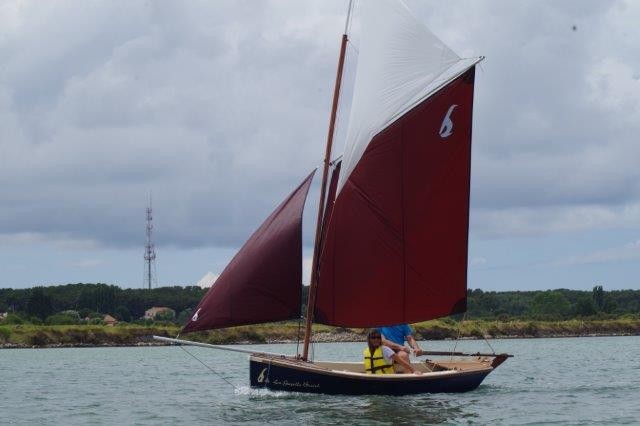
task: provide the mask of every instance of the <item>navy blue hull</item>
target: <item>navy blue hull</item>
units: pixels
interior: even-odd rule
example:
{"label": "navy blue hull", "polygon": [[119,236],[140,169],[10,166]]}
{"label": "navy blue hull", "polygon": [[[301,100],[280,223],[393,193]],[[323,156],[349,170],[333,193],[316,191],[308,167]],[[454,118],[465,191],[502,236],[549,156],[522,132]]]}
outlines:
{"label": "navy blue hull", "polygon": [[298,365],[289,365],[260,358],[256,359],[252,357],[250,361],[250,382],[252,387],[260,387],[280,391],[290,391],[329,394],[364,395],[370,394],[399,395],[427,393],[464,392],[476,389],[492,369],[487,369],[479,371],[459,372],[444,376],[432,377],[428,374],[403,379],[391,376],[387,379],[363,375],[352,375],[323,371]]}

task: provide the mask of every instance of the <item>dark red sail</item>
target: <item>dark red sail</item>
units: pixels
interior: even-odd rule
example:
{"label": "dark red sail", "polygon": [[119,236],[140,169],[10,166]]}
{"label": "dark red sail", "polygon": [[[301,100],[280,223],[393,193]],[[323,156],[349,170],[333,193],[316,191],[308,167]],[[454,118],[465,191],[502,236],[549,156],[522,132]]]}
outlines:
{"label": "dark red sail", "polygon": [[302,279],[302,215],[304,204],[314,173],[313,171],[305,180],[266,220],[244,245],[225,269],[197,306],[192,317],[183,329],[181,333],[233,326],[269,322],[290,319],[299,317]]}
{"label": "dark red sail", "polygon": [[320,256],[320,272],[315,315],[315,322],[338,326],[365,327],[417,322],[466,311],[466,293],[472,118],[474,78],[474,67],[409,111],[375,136],[338,193],[328,227],[323,251]]}

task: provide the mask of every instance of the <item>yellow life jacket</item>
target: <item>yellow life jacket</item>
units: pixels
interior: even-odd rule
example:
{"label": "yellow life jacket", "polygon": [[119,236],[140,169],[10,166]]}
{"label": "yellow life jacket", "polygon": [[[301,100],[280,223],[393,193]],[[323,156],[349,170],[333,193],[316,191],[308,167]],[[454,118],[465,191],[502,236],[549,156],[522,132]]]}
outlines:
{"label": "yellow life jacket", "polygon": [[394,374],[394,369],[392,364],[387,364],[386,360],[384,359],[382,350],[382,346],[380,346],[374,351],[373,355],[371,354],[368,345],[363,352],[364,358],[364,362],[365,372],[371,374]]}

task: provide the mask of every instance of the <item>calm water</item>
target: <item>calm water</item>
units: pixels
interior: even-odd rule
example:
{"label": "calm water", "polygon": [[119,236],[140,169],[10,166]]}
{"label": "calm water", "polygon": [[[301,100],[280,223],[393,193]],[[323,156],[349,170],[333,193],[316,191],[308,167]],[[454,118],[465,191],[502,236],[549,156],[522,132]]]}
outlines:
{"label": "calm water", "polygon": [[[224,377],[229,383],[213,373],[178,347],[0,350],[0,424],[185,424],[189,422],[204,424],[242,423],[259,424],[414,424],[418,423],[541,424],[640,424],[640,337],[552,339],[496,340],[490,342],[497,352],[507,351],[516,355],[491,374],[477,390],[464,394],[446,394],[392,397],[370,396],[350,397],[279,393],[248,388],[248,363],[246,355],[200,348],[188,348],[191,352]],[[358,361],[363,344],[315,344],[316,359],[347,359]],[[259,345],[254,348],[275,352],[294,353],[296,345]],[[465,341],[458,344],[457,350],[487,351],[486,343]],[[429,342],[422,345],[424,349],[451,350],[453,342]]]}

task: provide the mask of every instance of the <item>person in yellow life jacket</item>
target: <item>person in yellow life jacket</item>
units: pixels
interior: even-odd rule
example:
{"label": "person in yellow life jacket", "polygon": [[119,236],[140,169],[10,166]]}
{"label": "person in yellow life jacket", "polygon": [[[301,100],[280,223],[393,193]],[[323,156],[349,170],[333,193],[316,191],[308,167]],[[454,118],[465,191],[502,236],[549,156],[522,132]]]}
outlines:
{"label": "person in yellow life jacket", "polygon": [[405,371],[409,371],[415,374],[423,374],[417,370],[409,363],[401,358],[389,347],[382,345],[382,337],[378,329],[373,329],[368,332],[367,340],[368,346],[363,350],[365,372],[369,374],[394,374],[393,361],[402,365]]}

